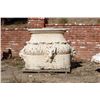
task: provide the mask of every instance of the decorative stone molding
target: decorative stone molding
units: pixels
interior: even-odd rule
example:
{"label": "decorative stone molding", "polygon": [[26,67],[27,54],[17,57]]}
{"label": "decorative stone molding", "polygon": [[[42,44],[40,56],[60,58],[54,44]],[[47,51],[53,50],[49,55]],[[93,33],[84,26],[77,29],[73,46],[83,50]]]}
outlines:
{"label": "decorative stone molding", "polygon": [[47,43],[41,44],[43,43],[36,43],[38,44],[34,43],[30,44],[31,43],[28,44],[20,51],[27,55],[39,55],[48,54],[48,51],[53,48],[56,48],[57,50],[57,54],[66,54],[70,53],[71,49],[69,44],[65,44],[61,43],[57,44],[58,43],[53,43],[49,44],[51,43]]}

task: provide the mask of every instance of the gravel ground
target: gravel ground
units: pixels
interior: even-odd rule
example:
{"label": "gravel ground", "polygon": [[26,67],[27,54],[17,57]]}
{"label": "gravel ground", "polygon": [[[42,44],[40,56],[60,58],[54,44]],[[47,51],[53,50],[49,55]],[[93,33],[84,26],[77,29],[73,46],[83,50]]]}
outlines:
{"label": "gravel ground", "polygon": [[100,81],[100,64],[97,64],[89,62],[82,62],[84,61],[78,62],[73,62],[72,64],[72,68],[71,73],[65,74],[67,73],[50,73],[52,72],[48,73],[24,73],[23,74],[22,69],[24,66],[24,62],[19,58],[15,58],[11,59],[5,60],[0,63],[2,63],[1,70],[1,82],[4,83],[99,83]]}

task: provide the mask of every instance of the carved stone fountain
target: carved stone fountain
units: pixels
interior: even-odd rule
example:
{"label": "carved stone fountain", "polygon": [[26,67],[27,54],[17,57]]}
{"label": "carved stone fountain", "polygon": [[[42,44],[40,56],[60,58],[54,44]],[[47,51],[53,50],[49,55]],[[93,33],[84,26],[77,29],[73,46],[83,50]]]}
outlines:
{"label": "carved stone fountain", "polygon": [[26,42],[27,44],[20,52],[19,54],[22,59],[24,59],[25,65],[25,70],[63,70],[68,71],[70,70],[71,62],[71,56],[73,55],[74,51],[74,49],[68,44],[63,35],[66,30],[67,29],[61,28],[43,28],[37,29],[38,28],[34,29],[28,29],[29,32],[30,30],[31,35],[31,37],[30,41]]}

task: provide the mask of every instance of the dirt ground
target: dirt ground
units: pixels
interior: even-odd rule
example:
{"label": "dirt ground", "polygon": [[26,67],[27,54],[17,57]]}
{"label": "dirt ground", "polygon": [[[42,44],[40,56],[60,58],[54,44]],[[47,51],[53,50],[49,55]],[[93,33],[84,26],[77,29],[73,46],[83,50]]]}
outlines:
{"label": "dirt ground", "polygon": [[5,60],[0,63],[2,63],[1,66],[1,82],[4,83],[99,83],[100,81],[100,64],[97,64],[89,62],[79,61],[81,62],[75,62],[77,61],[72,62],[72,68],[71,73],[65,74],[67,73],[56,73],[52,72],[48,73],[23,73],[22,70],[24,67],[24,62],[19,58],[12,58],[14,59]]}

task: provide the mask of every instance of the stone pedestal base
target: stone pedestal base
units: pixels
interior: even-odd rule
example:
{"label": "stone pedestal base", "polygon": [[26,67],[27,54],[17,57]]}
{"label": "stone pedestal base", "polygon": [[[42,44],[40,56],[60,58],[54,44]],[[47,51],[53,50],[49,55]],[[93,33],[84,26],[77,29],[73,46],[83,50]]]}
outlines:
{"label": "stone pedestal base", "polygon": [[47,69],[42,70],[44,69],[40,70],[29,69],[25,69],[25,68],[21,71],[24,73],[46,73],[50,72],[57,73],[70,73],[70,68],[62,69],[51,69],[45,70]]}
{"label": "stone pedestal base", "polygon": [[41,29],[27,29],[30,31],[31,35],[31,37],[29,41],[25,43],[27,43],[27,44],[20,52],[19,54],[22,59],[23,57],[23,59],[25,63],[25,70],[29,71],[33,71],[33,72],[38,70],[39,71],[47,71],[47,70],[51,71],[55,70],[54,71],[60,70],[61,71],[65,71],[65,73],[68,69],[68,73],[71,65],[71,63],[70,65],[72,55],[73,53],[73,48],[68,44],[63,35],[66,30],[67,29],[61,28],[43,28]]}
{"label": "stone pedestal base", "polygon": [[25,69],[30,69],[30,70],[32,69],[36,70],[47,69],[45,70],[50,69],[65,69],[70,68],[71,64],[70,63],[70,54],[65,54],[67,55],[56,55],[51,64],[50,62],[49,62],[47,58],[49,56],[45,55],[26,55],[25,59],[23,60],[26,62],[25,65]]}

